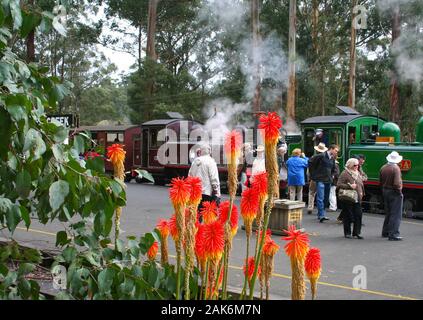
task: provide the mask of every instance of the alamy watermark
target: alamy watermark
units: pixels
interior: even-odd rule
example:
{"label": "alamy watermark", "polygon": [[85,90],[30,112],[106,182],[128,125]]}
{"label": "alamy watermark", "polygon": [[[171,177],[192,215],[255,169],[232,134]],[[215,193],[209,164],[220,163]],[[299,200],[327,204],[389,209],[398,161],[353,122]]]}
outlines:
{"label": "alamy watermark", "polygon": [[356,30],[367,29],[367,24],[368,14],[367,16],[368,11],[366,7],[363,5],[358,5],[353,8],[354,19],[353,20],[353,25]]}
{"label": "alamy watermark", "polygon": [[367,270],[365,266],[361,265],[356,265],[355,267],[354,265],[353,271],[352,273],[357,275],[353,278],[353,280],[352,285],[354,289],[366,290],[367,288]]}

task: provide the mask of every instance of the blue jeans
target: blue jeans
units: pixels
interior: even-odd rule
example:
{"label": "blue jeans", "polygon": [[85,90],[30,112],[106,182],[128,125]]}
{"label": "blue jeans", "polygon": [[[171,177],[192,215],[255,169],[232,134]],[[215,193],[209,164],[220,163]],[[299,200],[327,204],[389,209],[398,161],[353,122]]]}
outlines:
{"label": "blue jeans", "polygon": [[329,197],[331,185],[331,183],[316,182],[317,195],[317,199],[318,217],[320,219],[326,216],[325,207],[325,202]]}

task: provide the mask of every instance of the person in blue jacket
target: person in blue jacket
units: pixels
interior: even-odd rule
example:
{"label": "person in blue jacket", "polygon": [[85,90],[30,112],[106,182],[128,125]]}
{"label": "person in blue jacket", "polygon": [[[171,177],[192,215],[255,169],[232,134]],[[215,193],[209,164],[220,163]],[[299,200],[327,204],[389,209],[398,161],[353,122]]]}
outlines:
{"label": "person in blue jacket", "polygon": [[288,185],[290,200],[295,201],[296,199],[299,201],[303,201],[303,187],[305,184],[305,170],[308,166],[308,158],[302,153],[301,149],[294,149],[292,153],[292,157],[288,159],[286,163],[288,170]]}

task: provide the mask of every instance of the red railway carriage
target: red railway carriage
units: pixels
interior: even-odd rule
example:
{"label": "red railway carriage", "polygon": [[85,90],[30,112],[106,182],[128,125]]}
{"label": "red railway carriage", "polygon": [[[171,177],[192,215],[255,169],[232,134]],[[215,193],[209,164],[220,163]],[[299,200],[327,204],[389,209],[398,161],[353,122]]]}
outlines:
{"label": "red railway carriage", "polygon": [[[119,125],[115,126],[80,126],[77,131],[82,132],[87,131],[91,133],[92,138],[96,144],[101,147],[106,151],[108,146],[116,143],[123,144],[126,152],[125,165],[126,170],[141,166],[141,128],[137,125]],[[112,171],[113,167],[109,161],[105,161],[105,167],[106,171]]]}
{"label": "red railway carriage", "polygon": [[[195,121],[178,118],[164,119],[154,120],[146,122],[141,125],[142,145],[141,168],[151,173],[155,179],[155,183],[161,185],[168,183],[174,171],[168,171],[178,167],[178,170],[189,168],[190,164],[190,150],[197,142],[190,140],[190,135],[194,129],[201,129],[201,124]],[[167,147],[162,145],[167,142]]]}

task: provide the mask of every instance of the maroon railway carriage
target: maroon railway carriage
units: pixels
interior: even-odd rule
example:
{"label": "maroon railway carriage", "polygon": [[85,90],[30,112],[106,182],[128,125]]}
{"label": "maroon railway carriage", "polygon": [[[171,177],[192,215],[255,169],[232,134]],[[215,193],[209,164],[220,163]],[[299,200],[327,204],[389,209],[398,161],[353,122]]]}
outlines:
{"label": "maroon railway carriage", "polygon": [[[190,150],[198,142],[194,141],[189,141],[190,134],[192,130],[201,128],[201,123],[192,120],[188,120],[177,118],[165,119],[154,120],[146,122],[141,125],[142,144],[141,169],[146,170],[153,175],[156,184],[163,185],[169,182],[174,176],[185,176],[189,170],[190,164]],[[159,154],[159,150],[168,150],[163,154],[170,158],[166,162],[160,161]],[[168,143],[167,149],[162,145],[165,143],[164,138],[167,137],[174,137]],[[162,136],[158,136],[161,131]],[[172,151],[172,156],[168,153]],[[170,139],[166,138],[167,142]]]}
{"label": "maroon railway carriage", "polygon": [[[78,132],[82,132],[87,131],[91,133],[92,139],[95,143],[97,145],[103,148],[107,153],[107,147],[117,143],[122,144],[125,151],[126,151],[125,166],[125,170],[129,170],[135,167],[141,166],[141,127],[137,125],[119,125],[115,126],[82,126],[77,129]],[[113,167],[109,161],[105,161],[105,167],[106,171],[113,171]]]}

